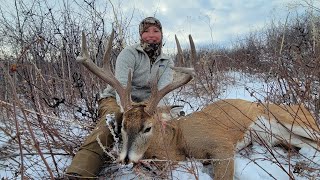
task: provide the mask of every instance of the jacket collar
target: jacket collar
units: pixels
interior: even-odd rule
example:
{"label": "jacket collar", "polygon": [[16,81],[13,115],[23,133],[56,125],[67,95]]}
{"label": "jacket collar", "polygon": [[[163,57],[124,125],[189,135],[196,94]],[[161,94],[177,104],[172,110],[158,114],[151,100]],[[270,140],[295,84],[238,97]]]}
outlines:
{"label": "jacket collar", "polygon": [[[170,59],[168,55],[167,55],[162,52],[161,53],[157,58],[155,62],[159,61],[160,60],[166,60]],[[132,46],[138,51],[143,53],[147,56],[148,56],[142,48],[139,43],[136,44]]]}

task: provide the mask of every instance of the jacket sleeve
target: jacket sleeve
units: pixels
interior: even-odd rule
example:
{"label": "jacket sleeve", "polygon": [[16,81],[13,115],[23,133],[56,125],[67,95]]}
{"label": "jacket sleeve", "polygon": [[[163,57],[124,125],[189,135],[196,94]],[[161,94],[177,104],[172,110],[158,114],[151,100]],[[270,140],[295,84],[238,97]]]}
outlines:
{"label": "jacket sleeve", "polygon": [[[167,62],[165,66],[164,65],[164,69],[160,75],[160,77],[158,83],[158,88],[159,90],[163,88],[167,85],[171,83],[173,80],[173,70],[169,67],[173,67],[174,65],[174,63],[172,59],[170,58]],[[170,93],[168,94],[162,98],[163,99],[159,102],[158,106],[169,105],[169,99]]]}
{"label": "jacket sleeve", "polygon": [[159,67],[160,69],[160,77],[158,81],[158,89],[161,89],[172,82],[173,78],[173,70],[169,67],[173,67],[174,65],[174,61],[173,63],[172,59],[168,59],[163,68],[165,69],[161,70],[161,67]]}

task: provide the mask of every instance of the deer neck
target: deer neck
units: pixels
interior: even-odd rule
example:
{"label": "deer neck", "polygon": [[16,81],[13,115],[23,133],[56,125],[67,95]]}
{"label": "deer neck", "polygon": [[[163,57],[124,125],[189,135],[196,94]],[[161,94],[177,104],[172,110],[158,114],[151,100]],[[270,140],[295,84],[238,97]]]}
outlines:
{"label": "deer neck", "polygon": [[160,132],[163,132],[163,136],[165,141],[170,145],[180,145],[180,142],[183,138],[182,132],[179,126],[179,122],[177,121],[171,120],[173,121],[166,122],[165,124],[161,124],[160,128]]}
{"label": "deer neck", "polygon": [[[156,126],[155,131],[154,137],[152,142],[153,146],[148,149],[146,153],[147,158],[167,159],[170,160],[184,160],[185,158],[184,152],[182,144],[184,138],[182,134],[177,121],[172,121],[166,122],[164,125],[163,123],[159,121]],[[153,157],[148,157],[148,154],[152,154]],[[153,153],[155,152],[159,153],[157,154]]]}

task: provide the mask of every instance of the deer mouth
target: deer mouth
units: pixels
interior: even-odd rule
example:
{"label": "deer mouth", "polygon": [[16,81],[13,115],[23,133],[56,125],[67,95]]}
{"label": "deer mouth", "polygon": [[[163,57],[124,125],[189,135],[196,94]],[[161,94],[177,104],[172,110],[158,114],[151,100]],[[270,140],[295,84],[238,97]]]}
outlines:
{"label": "deer mouth", "polygon": [[119,162],[123,164],[138,163],[140,163],[138,162],[142,159],[143,155],[140,155],[134,152],[123,152],[125,153],[121,153],[120,156],[118,163]]}

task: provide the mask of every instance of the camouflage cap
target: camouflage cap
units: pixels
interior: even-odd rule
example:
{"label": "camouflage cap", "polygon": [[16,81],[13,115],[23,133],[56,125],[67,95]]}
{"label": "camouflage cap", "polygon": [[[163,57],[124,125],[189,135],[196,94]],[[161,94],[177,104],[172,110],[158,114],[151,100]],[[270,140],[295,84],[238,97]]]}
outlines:
{"label": "camouflage cap", "polygon": [[162,26],[159,20],[154,17],[148,17],[144,19],[143,19],[139,25],[139,34],[142,35],[142,34],[145,30],[146,29],[150,27],[151,26],[155,26],[159,28],[162,33]]}

